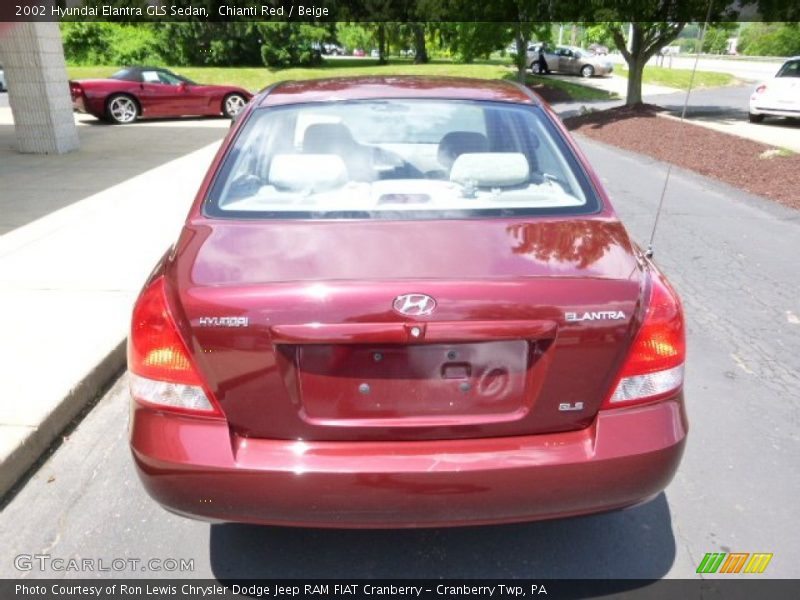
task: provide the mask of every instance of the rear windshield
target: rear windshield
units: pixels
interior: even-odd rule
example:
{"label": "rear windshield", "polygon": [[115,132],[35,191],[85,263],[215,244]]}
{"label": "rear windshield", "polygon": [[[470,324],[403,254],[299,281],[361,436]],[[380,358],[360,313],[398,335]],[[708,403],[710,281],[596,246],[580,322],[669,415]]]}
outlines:
{"label": "rear windshield", "polygon": [[139,72],[134,70],[128,69],[121,69],[110,76],[111,79],[130,81],[140,81],[141,79]]}
{"label": "rear windshield", "polygon": [[256,110],[244,125],[223,162],[211,188],[205,211],[209,216],[253,218],[451,218],[595,212],[598,201],[570,150],[540,108],[505,103],[429,100],[382,100],[307,104]]}
{"label": "rear windshield", "polygon": [[779,77],[800,77],[800,60],[795,60],[793,61],[789,61],[784,64],[776,76]]}

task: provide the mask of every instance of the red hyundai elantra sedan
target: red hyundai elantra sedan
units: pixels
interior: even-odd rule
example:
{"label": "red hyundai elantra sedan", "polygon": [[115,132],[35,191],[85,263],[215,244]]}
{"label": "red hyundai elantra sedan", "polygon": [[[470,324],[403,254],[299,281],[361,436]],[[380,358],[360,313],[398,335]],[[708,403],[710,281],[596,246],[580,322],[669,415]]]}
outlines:
{"label": "red hyundai elantra sedan", "polygon": [[666,279],[630,240],[595,174],[554,113],[528,90],[508,82],[442,78],[386,77],[280,83],[256,96],[236,121],[202,184],[179,239],[155,268],[135,305],[128,347],[132,405],[131,445],[140,476],[149,494],[170,511],[207,520],[332,527],[406,527],[512,522],[585,514],[634,505],[654,497],[669,483],[680,461],[688,429],[682,393],[685,347],[682,307]]}

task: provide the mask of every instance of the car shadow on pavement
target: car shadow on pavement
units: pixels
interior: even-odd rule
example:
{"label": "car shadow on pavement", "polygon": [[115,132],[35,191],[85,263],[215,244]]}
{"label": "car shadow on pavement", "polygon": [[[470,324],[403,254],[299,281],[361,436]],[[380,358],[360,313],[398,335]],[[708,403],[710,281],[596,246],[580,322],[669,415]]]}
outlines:
{"label": "car shadow on pavement", "polygon": [[[215,577],[220,580],[290,578],[457,578],[613,579],[624,578],[646,580],[659,579],[668,572],[674,561],[676,550],[667,498],[662,493],[650,502],[627,510],[591,516],[523,524],[458,528],[403,530],[346,530],[264,527],[234,524],[211,525],[210,538],[210,564]],[[644,584],[620,581],[618,591]]]}
{"label": "car shadow on pavement", "polygon": [[[196,116],[166,117],[161,117],[142,119],[137,120],[132,127],[162,124],[174,124],[179,127],[181,123],[204,122],[217,122],[229,127],[231,122],[230,118],[220,115],[200,115]],[[111,127],[116,128],[131,127],[131,124],[127,125],[119,125],[106,120],[86,117],[80,120],[82,125],[94,127]]]}

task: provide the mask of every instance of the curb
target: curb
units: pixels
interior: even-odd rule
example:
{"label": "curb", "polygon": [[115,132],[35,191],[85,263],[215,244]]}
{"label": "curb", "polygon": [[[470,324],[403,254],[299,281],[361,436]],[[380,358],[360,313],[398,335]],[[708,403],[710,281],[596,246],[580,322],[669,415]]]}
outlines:
{"label": "curb", "polygon": [[126,358],[126,339],[123,339],[96,365],[79,381],[36,428],[31,428],[29,432],[16,447],[10,449],[0,462],[0,500],[4,498],[26,474],[33,470],[38,462],[58,438],[92,401],[98,397],[125,366]]}

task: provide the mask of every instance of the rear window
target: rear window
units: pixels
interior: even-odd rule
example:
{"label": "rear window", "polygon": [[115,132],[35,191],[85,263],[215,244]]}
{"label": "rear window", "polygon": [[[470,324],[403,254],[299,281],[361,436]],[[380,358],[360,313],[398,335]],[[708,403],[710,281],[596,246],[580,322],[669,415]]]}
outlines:
{"label": "rear window", "polygon": [[777,77],[800,77],[800,60],[787,61],[778,72]]}
{"label": "rear window", "polygon": [[141,77],[139,72],[134,70],[128,69],[122,69],[112,74],[110,78],[112,79],[128,81],[141,81]]}
{"label": "rear window", "polygon": [[598,207],[597,199],[570,150],[540,108],[503,103],[430,100],[373,100],[306,104],[255,110],[236,138],[212,184],[204,212],[210,216],[252,218],[453,218],[594,212]]}

